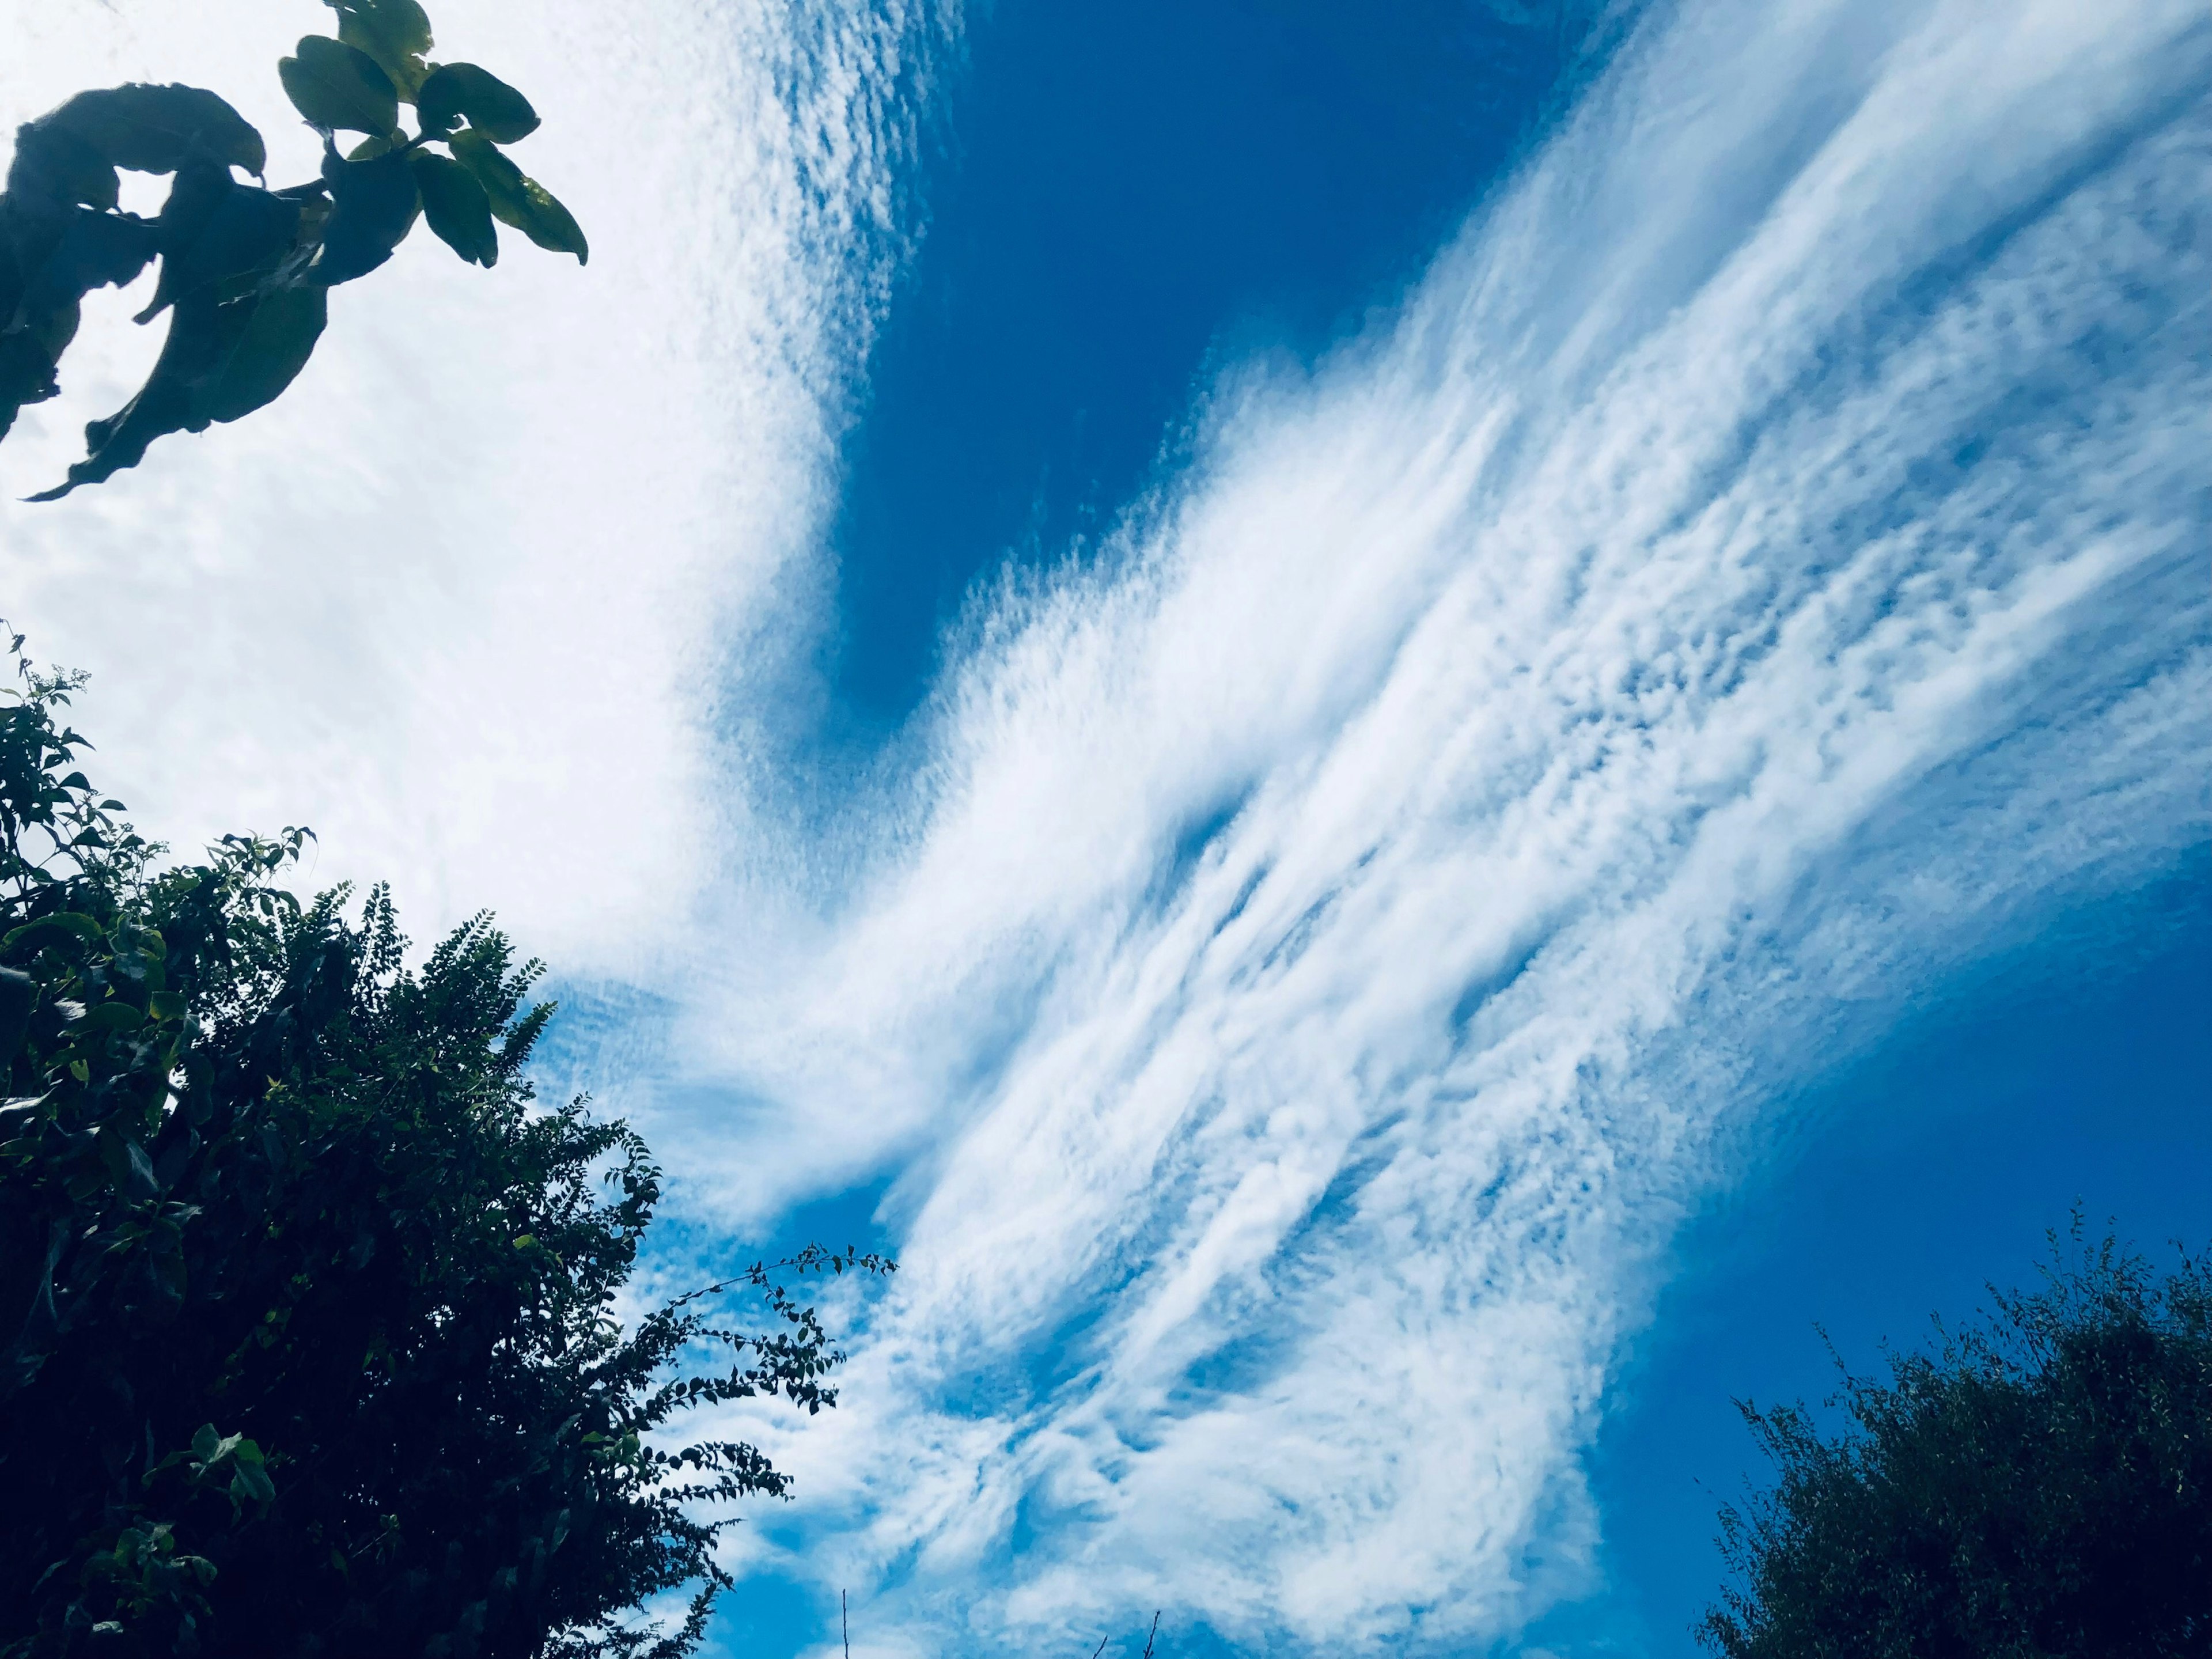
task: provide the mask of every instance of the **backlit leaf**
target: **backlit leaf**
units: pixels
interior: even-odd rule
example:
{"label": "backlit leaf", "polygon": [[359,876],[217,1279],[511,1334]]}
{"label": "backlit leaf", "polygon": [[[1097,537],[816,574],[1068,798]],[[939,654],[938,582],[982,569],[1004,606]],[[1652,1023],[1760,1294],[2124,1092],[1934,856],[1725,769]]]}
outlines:
{"label": "backlit leaf", "polygon": [[11,412],[14,405],[52,395],[54,367],[75,331],[79,299],[99,286],[131,282],[159,249],[155,224],[128,216],[73,208],[42,226],[44,235],[18,234],[16,253],[37,263],[20,270],[11,307],[17,327],[0,333],[0,412]]}
{"label": "backlit leaf", "polygon": [[182,170],[157,222],[163,258],[161,278],[152,301],[136,319],[143,323],[182,297],[213,289],[217,299],[232,299],[254,284],[249,279],[272,270],[294,243],[301,219],[301,204],[264,190],[237,184],[226,170],[194,166]]}
{"label": "backlit leaf", "polygon": [[0,947],[12,951],[27,944],[33,948],[66,937],[88,943],[96,943],[104,936],[99,923],[94,917],[78,913],[56,913],[12,929],[0,939]]}
{"label": "backlit leaf", "polygon": [[119,200],[119,182],[115,167],[98,146],[79,133],[50,121],[27,124],[20,129],[6,181],[9,195],[61,204],[78,204],[97,209],[115,209]]}
{"label": "backlit leaf", "polygon": [[322,251],[309,272],[309,280],[327,287],[350,281],[382,264],[410,229],[422,204],[408,154],[393,152],[355,162],[341,158],[326,141],[323,173],[334,207],[324,232]]}
{"label": "backlit leaf", "polygon": [[87,423],[88,457],[70,468],[64,483],[30,499],[56,500],[82,484],[104,481],[117,471],[137,465],[151,441],[175,431],[202,431],[213,422],[235,419],[276,396],[296,375],[320,331],[323,305],[289,285],[224,302],[208,289],[182,296],[173,309],[168,334],[155,367],[137,394],[112,416]]}
{"label": "backlit leaf", "polygon": [[472,173],[457,161],[419,149],[410,156],[429,228],[463,259],[489,268],[497,262],[497,238],[487,194]]}
{"label": "backlit leaf", "polygon": [[534,180],[530,179],[479,132],[465,130],[454,134],[449,142],[453,153],[484,188],[494,216],[521,231],[542,248],[574,253],[582,264],[588,259],[588,245],[581,230],[566,208]]}
{"label": "backlit leaf", "polygon": [[411,101],[429,70],[422,57],[434,45],[429,20],[417,0],[325,0],[338,14],[338,40],[371,56],[392,79],[401,98]]}
{"label": "backlit leaf", "polygon": [[35,985],[29,976],[17,969],[0,968],[0,1076],[20,1048],[35,999]]}
{"label": "backlit leaf", "polygon": [[88,143],[112,165],[131,170],[165,174],[196,159],[236,166],[258,175],[266,167],[266,149],[259,133],[221,97],[205,89],[177,84],[130,83],[121,87],[79,94],[33,125],[60,128]]}
{"label": "backlit leaf", "polygon": [[538,129],[541,120],[527,99],[518,90],[474,64],[455,64],[437,67],[422,84],[416,103],[424,132],[445,132],[465,116],[471,128],[497,143],[514,143]]}
{"label": "backlit leaf", "polygon": [[288,96],[309,124],[325,132],[343,129],[378,136],[391,133],[397,123],[397,91],[391,77],[368,52],[329,37],[310,36],[301,39],[295,56],[280,59],[277,71]]}
{"label": "backlit leaf", "polygon": [[283,392],[306,365],[325,326],[327,315],[327,289],[303,283],[264,295],[253,304],[253,311],[218,370],[196,392],[193,412],[204,422],[230,422],[268,404]]}

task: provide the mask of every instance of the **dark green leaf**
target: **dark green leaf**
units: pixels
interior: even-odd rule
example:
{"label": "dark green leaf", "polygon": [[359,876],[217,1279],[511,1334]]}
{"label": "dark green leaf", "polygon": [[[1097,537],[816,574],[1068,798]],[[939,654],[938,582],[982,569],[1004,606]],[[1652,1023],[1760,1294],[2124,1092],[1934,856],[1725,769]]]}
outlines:
{"label": "dark green leaf", "polygon": [[82,1018],[70,1024],[71,1035],[135,1029],[145,1023],[143,1012],[126,1002],[112,1000],[88,1010]]}
{"label": "dark green leaf", "polygon": [[12,326],[0,327],[0,435],[4,435],[21,406],[57,395],[58,360],[76,332],[82,297],[96,287],[131,282],[157,250],[156,226],[129,216],[69,206],[32,214],[21,201],[0,198],[0,306],[14,321]]}
{"label": "dark green leaf", "polygon": [[416,149],[410,156],[429,228],[463,259],[489,268],[496,263],[498,251],[497,238],[487,194],[472,173],[458,162],[424,149]]}
{"label": "dark green leaf", "polygon": [[105,935],[95,918],[80,913],[58,912],[13,928],[0,941],[0,947],[11,951],[26,945],[34,948],[62,938],[71,938],[87,943],[98,943]]}
{"label": "dark green leaf", "polygon": [[259,1461],[247,1462],[240,1460],[236,1462],[229,1490],[231,1497],[240,1502],[252,1502],[264,1505],[274,1498],[274,1486]]}
{"label": "dark green leaf", "polygon": [[[196,162],[181,169],[161,217],[152,227],[163,254],[161,279],[143,320],[164,307],[173,307],[169,332],[148,382],[121,411],[86,426],[88,457],[70,468],[64,483],[31,499],[51,500],[138,463],[150,442],[169,432],[204,430],[211,422],[234,419],[271,398],[297,374],[321,328],[320,302],[295,297],[279,301],[264,315],[264,300],[294,285],[276,282],[276,271],[300,246],[302,204],[301,198],[237,184],[223,168]],[[404,161],[392,157],[410,220],[414,189]],[[355,213],[351,236],[356,247],[362,239],[362,214]],[[325,236],[325,254],[342,215],[334,210]]]}
{"label": "dark green leaf", "polygon": [[9,196],[106,210],[118,207],[120,184],[115,167],[97,146],[79,133],[49,121],[26,125],[18,130],[14,156],[7,175],[6,188]]}
{"label": "dark green leaf", "polygon": [[526,176],[481,133],[465,130],[453,134],[449,143],[454,155],[485,189],[492,213],[500,220],[520,230],[542,248],[574,253],[582,264],[588,259],[588,245],[580,227],[565,208],[538,183]]}
{"label": "dark green leaf", "polygon": [[221,97],[203,88],[172,84],[131,83],[122,87],[79,94],[33,125],[61,128],[87,143],[112,165],[131,170],[160,173],[173,172],[193,160],[239,167],[258,176],[266,166],[265,147],[259,133]]}
{"label": "dark green leaf", "polygon": [[344,129],[379,136],[390,133],[397,125],[397,91],[391,77],[368,52],[329,37],[310,36],[300,40],[295,56],[279,60],[278,73],[288,96],[310,125],[325,132]]}
{"label": "dark green leaf", "polygon": [[181,169],[158,222],[162,256],[161,274],[153,299],[135,320],[143,323],[183,297],[210,292],[217,301],[237,298],[255,286],[254,279],[272,270],[295,243],[301,215],[300,204],[263,189],[239,185],[223,170],[196,167]]}
{"label": "dark green leaf", "polygon": [[255,295],[225,302],[211,287],[181,296],[171,313],[168,334],[149,380],[132,400],[113,416],[86,425],[88,458],[70,466],[64,483],[30,498],[34,501],[57,499],[83,483],[102,482],[117,471],[137,465],[152,441],[172,432],[204,430],[214,419],[232,418],[253,406],[253,389],[270,383],[270,358],[258,351],[249,357],[238,381],[226,386],[225,377],[242,342],[254,326],[262,297]]}
{"label": "dark green leaf", "polygon": [[290,385],[307,363],[325,326],[327,315],[327,289],[319,285],[304,284],[276,289],[252,301],[252,313],[216,373],[196,390],[193,411],[201,422],[229,422],[270,403]]}
{"label": "dark green leaf", "polygon": [[[714,1589],[722,1500],[783,1492],[782,1476],[752,1447],[714,1443],[664,1452],[657,1432],[679,1413],[753,1397],[823,1407],[838,1355],[818,1322],[756,1269],[767,1333],[711,1328],[684,1305],[616,1321],[662,1176],[637,1137],[571,1104],[535,1103],[526,1069],[545,1009],[523,1012],[534,973],[481,918],[426,953],[410,950],[380,890],[352,927],[332,896],[301,904],[272,887],[305,837],[229,837],[181,869],[146,853],[53,856],[43,823],[71,835],[87,822],[49,694],[33,685],[14,705],[0,698],[0,936],[53,904],[94,925],[69,954],[35,957],[40,988],[6,1085],[11,1096],[73,1075],[27,1106],[0,1105],[0,1291],[13,1286],[0,1340],[0,1400],[15,1431],[0,1440],[0,1626],[65,1636],[112,1620],[131,1650],[216,1654],[548,1652],[669,1659],[696,1650]],[[170,385],[205,388],[217,346],[286,290],[280,282],[247,304],[186,295],[174,307]],[[700,1590],[684,1632],[635,1641],[628,1609],[686,1586]],[[163,1023],[94,1041],[84,1010],[142,998]],[[685,1361],[711,1345],[737,1356],[731,1375],[695,1379]],[[53,866],[45,887],[23,876],[27,853]]]}
{"label": "dark green leaf", "polygon": [[321,252],[308,273],[311,281],[327,287],[350,281],[382,264],[410,229],[422,204],[407,153],[392,152],[362,161],[346,161],[326,140],[322,174],[333,202],[332,216],[325,229]]}
{"label": "dark green leaf", "polygon": [[401,98],[411,101],[428,71],[422,57],[434,45],[429,21],[417,0],[325,0],[338,12],[338,40],[370,55],[392,79]]}
{"label": "dark green leaf", "polygon": [[131,216],[79,208],[70,210],[59,235],[41,264],[27,275],[20,304],[22,314],[33,314],[73,303],[98,286],[122,286],[134,280],[159,249],[158,224]]}
{"label": "dark green leaf", "polygon": [[0,1080],[21,1048],[36,994],[36,987],[28,975],[16,969],[0,968]]}
{"label": "dark green leaf", "polygon": [[424,133],[443,133],[465,117],[472,129],[496,143],[509,143],[526,137],[539,126],[541,119],[523,94],[477,65],[465,63],[444,65],[435,69],[423,83],[417,97],[418,112]]}

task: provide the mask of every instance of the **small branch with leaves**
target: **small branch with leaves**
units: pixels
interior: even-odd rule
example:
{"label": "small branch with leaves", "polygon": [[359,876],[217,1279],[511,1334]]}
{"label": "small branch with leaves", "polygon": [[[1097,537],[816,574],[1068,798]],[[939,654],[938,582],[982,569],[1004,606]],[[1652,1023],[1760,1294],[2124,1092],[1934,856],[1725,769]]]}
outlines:
{"label": "small branch with leaves", "polygon": [[[264,137],[217,94],[194,87],[138,83],[80,94],[20,129],[0,204],[0,439],[22,407],[58,395],[59,360],[77,333],[83,297],[101,286],[126,286],[157,259],[161,274],[141,325],[169,313],[169,334],[147,383],[119,412],[87,425],[88,456],[35,501],[53,500],[137,464],[156,438],[239,419],[276,398],[302,370],[326,325],[329,290],[382,266],[420,217],[462,260],[489,268],[498,258],[496,220],[547,249],[587,259],[587,240],[569,211],[503,152],[541,124],[522,93],[474,64],[431,64],[432,27],[418,0],[323,0],[337,15],[337,36],[307,35],[276,68],[286,94],[324,143],[319,177],[296,185],[269,189]],[[121,210],[119,169],[173,176],[168,198],[152,219]],[[401,106],[413,106],[416,131],[401,125]],[[343,155],[336,135],[362,135]]]}

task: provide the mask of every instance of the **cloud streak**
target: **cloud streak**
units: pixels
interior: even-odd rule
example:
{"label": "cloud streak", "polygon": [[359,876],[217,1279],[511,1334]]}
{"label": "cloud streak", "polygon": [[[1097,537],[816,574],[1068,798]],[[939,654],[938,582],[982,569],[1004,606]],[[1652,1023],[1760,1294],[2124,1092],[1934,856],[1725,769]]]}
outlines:
{"label": "cloud streak", "polygon": [[[647,974],[700,886],[715,878],[725,815],[720,712],[741,679],[781,672],[757,647],[818,624],[823,586],[808,555],[858,362],[918,218],[902,171],[952,18],[928,3],[544,5],[451,0],[434,9],[442,55],[486,61],[527,88],[548,118],[520,157],[575,209],[596,250],[586,270],[509,237],[495,271],[470,270],[421,230],[386,271],[334,295],[332,327],[304,378],[264,416],[161,445],[129,477],[45,508],[12,500],[59,477],[86,419],[120,406],[151,362],[160,332],[127,325],[144,295],[100,295],[64,373],[64,398],[28,411],[0,459],[5,610],[44,656],[93,672],[83,723],[103,737],[104,780],[181,848],[227,830],[307,821],[323,836],[318,880],[405,876],[404,901],[425,933],[489,903],[520,936],[578,975]],[[318,149],[278,90],[274,60],[329,15],[307,4],[53,6],[5,0],[0,19],[10,51],[0,112],[9,128],[81,87],[178,78],[223,92],[269,137],[277,183],[312,175]]]}
{"label": "cloud streak", "polygon": [[[311,375],[262,420],[167,444],[127,479],[40,511],[0,505],[9,614],[48,655],[93,668],[108,781],[176,839],[304,817],[325,834],[323,876],[405,872],[414,913],[443,921],[486,902],[573,975],[628,977],[676,1008],[656,1139],[701,1211],[756,1224],[804,1199],[878,1182],[905,1268],[858,1346],[844,1409],[777,1449],[807,1494],[787,1530],[744,1534],[738,1564],[852,1584],[870,1651],[1030,1651],[1159,1605],[1270,1651],[1484,1640],[1586,1583],[1597,1523],[1577,1468],[1675,1215],[1727,1173],[1724,1131],[1759,1126],[1916,1000],[2062,911],[2152,879],[2207,840],[2212,607],[2204,583],[2212,350],[2202,202],[2212,34],[2188,0],[1989,8],[1926,0],[1660,7],[1386,323],[1310,368],[1260,362],[1224,380],[1103,555],[980,597],[935,701],[845,818],[798,823],[804,737],[769,710],[830,603],[818,542],[848,384],[916,220],[903,173],[950,14],[894,7],[513,9],[446,3],[446,44],[513,73],[550,116],[531,151],[601,250],[584,273],[517,247],[488,278],[422,243],[346,300]],[[131,74],[216,85],[308,165],[265,73],[294,27],[259,6],[70,11],[13,4],[6,118]],[[151,349],[108,295],[72,391],[0,455],[9,495],[58,477],[81,420],[119,404]]]}
{"label": "cloud streak", "polygon": [[839,1422],[787,1448],[805,1485],[791,1557],[754,1535],[745,1560],[876,1587],[865,1626],[874,1651],[1034,1651],[1159,1605],[1271,1651],[1486,1639],[1587,1583],[1596,1522],[1577,1468],[1673,1218],[1724,1171],[1716,1134],[1768,1113],[1932,990],[2056,915],[2165,872],[2207,836],[2212,614],[2203,580],[2212,358],[2202,209],[2212,31],[2191,5],[1802,4],[1714,3],[1655,13],[1384,327],[1306,373],[1263,363],[1227,380],[1201,412],[1190,451],[1100,560],[987,597],[918,741],[924,763],[873,800],[846,901],[766,939],[676,1044],[750,1104],[675,1120],[703,1201],[741,1217],[882,1176],[906,1268],[861,1345]]}

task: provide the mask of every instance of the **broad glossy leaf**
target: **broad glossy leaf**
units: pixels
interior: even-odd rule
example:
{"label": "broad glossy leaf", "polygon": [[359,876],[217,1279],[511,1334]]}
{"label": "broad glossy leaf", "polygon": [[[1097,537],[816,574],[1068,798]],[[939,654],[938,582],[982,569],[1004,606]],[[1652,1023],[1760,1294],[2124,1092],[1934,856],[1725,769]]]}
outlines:
{"label": "broad glossy leaf", "polygon": [[274,1498],[274,1487],[262,1465],[240,1463],[235,1468],[228,1490],[231,1497],[240,1503],[252,1502],[265,1504]]}
{"label": "broad glossy leaf", "polygon": [[112,165],[133,171],[171,173],[195,159],[239,167],[258,176],[266,167],[266,149],[259,133],[221,97],[205,89],[177,84],[130,83],[121,87],[79,94],[33,125],[61,128],[88,143]]}
{"label": "broad glossy leaf", "polygon": [[322,174],[332,200],[332,214],[324,231],[322,251],[308,273],[308,280],[327,287],[352,280],[381,265],[410,230],[422,203],[407,153],[392,152],[357,162],[340,158],[326,140]]}
{"label": "broad glossy leaf", "polygon": [[288,96],[310,125],[325,132],[344,129],[379,136],[391,132],[397,125],[397,91],[392,78],[367,52],[326,36],[307,36],[299,40],[295,56],[279,60],[278,73]]}
{"label": "broad glossy leaf", "polygon": [[[27,320],[26,325],[13,331],[0,331],[0,438],[4,438],[22,406],[52,398],[59,393],[55,365],[76,331],[81,308],[73,301],[64,307]],[[42,873],[34,865],[25,873],[36,883]]]}
{"label": "broad glossy leaf", "polygon": [[73,208],[61,222],[61,233],[45,252],[41,263],[26,273],[15,301],[26,322],[40,313],[74,302],[97,287],[111,284],[120,286],[133,281],[159,249],[158,225],[132,216]]}
{"label": "broad glossy leaf", "polygon": [[[327,288],[303,284],[276,289],[252,302],[252,312],[217,370],[195,391],[193,430],[207,423],[233,422],[276,399],[307,365],[327,319]],[[158,997],[152,1006],[158,1011],[163,1005]]]}
{"label": "broad glossy leaf", "polygon": [[142,1197],[151,1197],[159,1191],[150,1157],[138,1140],[132,1139],[125,1143],[129,1175],[129,1185],[133,1192]]}
{"label": "broad glossy leaf", "polygon": [[422,200],[424,215],[430,228],[463,259],[488,268],[497,263],[497,235],[486,192],[473,173],[459,163],[424,149],[416,149],[409,157]]}
{"label": "broad glossy leaf", "polygon": [[202,408],[256,319],[259,301],[252,297],[222,302],[211,287],[182,295],[171,310],[168,332],[153,370],[137,394],[113,416],[87,423],[87,459],[71,465],[62,485],[29,498],[35,501],[58,499],[83,483],[103,482],[117,471],[137,465],[152,441],[180,430],[203,430],[216,416]]}
{"label": "broad glossy leaf", "polygon": [[237,184],[226,171],[190,167],[181,171],[157,224],[164,264],[154,298],[135,320],[143,323],[183,297],[212,290],[219,300],[233,300],[253,286],[255,278],[273,270],[295,242],[301,221],[301,204],[259,188]]}
{"label": "broad glossy leaf", "polygon": [[0,1076],[20,1049],[35,998],[36,987],[28,975],[17,969],[0,968]]}
{"label": "broad glossy leaf", "polygon": [[13,197],[102,209],[115,209],[119,200],[119,181],[116,167],[97,146],[81,134],[50,122],[27,124],[19,130],[6,183],[7,193]]}
{"label": "broad glossy leaf", "polygon": [[135,1029],[146,1022],[142,1011],[126,1002],[110,1000],[89,1010],[70,1027],[72,1033],[91,1033]]}
{"label": "broad glossy leaf", "polygon": [[92,916],[79,913],[58,912],[18,927],[0,938],[0,947],[13,951],[25,945],[33,949],[68,938],[87,943],[96,943],[105,936],[98,921]]}
{"label": "broad glossy leaf", "polygon": [[417,0],[325,0],[338,14],[338,40],[371,56],[392,79],[401,98],[411,101],[429,70],[422,58],[434,45],[429,21]]}
{"label": "broad glossy leaf", "polygon": [[432,72],[418,93],[417,108],[425,133],[445,133],[465,116],[471,128],[496,143],[510,143],[526,137],[539,126],[541,119],[522,93],[476,64],[462,63],[441,66]]}
{"label": "broad glossy leaf", "polygon": [[465,130],[454,134],[448,143],[455,156],[474,175],[485,190],[494,216],[521,231],[542,248],[574,253],[582,264],[588,259],[588,245],[582,231],[566,208],[534,180],[528,178],[480,133]]}

